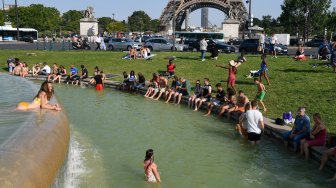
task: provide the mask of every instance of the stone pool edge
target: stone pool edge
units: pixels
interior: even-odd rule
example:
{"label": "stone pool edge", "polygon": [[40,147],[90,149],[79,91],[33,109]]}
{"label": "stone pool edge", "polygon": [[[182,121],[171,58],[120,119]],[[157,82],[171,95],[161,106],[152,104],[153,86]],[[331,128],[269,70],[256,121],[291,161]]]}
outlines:
{"label": "stone pool edge", "polygon": [[[292,128],[288,126],[283,126],[275,124],[275,120],[269,119],[271,118],[264,117],[265,130],[264,133],[265,134],[270,137],[280,142],[282,142],[282,135],[286,132],[290,131]],[[320,163],[325,147],[323,146],[315,146],[310,149],[311,159],[318,163]],[[336,159],[335,157],[331,157],[326,164],[326,168],[330,169],[328,170],[336,171]],[[120,86],[121,82],[115,81],[106,80],[105,83],[105,88],[117,88]],[[36,80],[46,80],[47,76],[39,76],[37,77],[29,76],[26,78]],[[188,98],[186,97],[182,97],[181,104],[187,105],[188,103]],[[90,86],[89,81],[91,79],[83,79],[83,84],[87,86]],[[147,91],[143,89],[139,90],[139,94],[143,94]],[[206,110],[207,108],[205,104],[203,104],[201,108],[201,110]],[[214,106],[213,113],[217,113],[218,109]],[[231,116],[231,119],[236,120],[238,116]],[[66,80],[62,80],[63,83]],[[303,159],[304,161],[304,156]]]}
{"label": "stone pool edge", "polygon": [[47,187],[51,187],[65,161],[68,150],[70,138],[70,132],[68,119],[64,111],[54,111],[41,109],[32,116],[12,135],[0,146],[0,187],[15,187],[26,188]]}

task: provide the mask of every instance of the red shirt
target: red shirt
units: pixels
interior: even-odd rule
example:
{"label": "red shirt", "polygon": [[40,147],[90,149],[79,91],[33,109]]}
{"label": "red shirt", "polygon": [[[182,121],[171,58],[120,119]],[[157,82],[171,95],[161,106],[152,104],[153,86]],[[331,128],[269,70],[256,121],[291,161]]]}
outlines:
{"label": "red shirt", "polygon": [[168,72],[174,72],[175,66],[174,64],[168,64],[167,67]]}

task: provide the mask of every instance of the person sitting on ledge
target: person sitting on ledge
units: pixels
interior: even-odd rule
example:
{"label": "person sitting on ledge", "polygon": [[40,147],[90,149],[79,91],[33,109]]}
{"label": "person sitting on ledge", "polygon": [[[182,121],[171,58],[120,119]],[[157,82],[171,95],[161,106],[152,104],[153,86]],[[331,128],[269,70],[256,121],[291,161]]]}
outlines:
{"label": "person sitting on ledge", "polygon": [[135,90],[143,89],[145,86],[145,82],[146,82],[145,78],[141,72],[139,72],[138,75],[138,79],[134,88],[135,88]]}
{"label": "person sitting on ledge", "polygon": [[195,100],[198,98],[200,98],[202,94],[202,89],[200,84],[200,80],[197,80],[196,82],[196,86],[194,88],[194,93],[190,98],[189,96],[188,106],[189,108],[193,108]]}
{"label": "person sitting on ledge", "polygon": [[306,137],[310,130],[310,119],[305,113],[306,110],[305,107],[299,107],[298,111],[298,115],[296,117],[294,122],[294,126],[291,131],[288,132],[283,135],[284,144],[287,146],[288,146],[288,140],[292,140],[294,145],[294,151],[297,151],[299,142],[300,144],[300,140]]}
{"label": "person sitting on ledge", "polygon": [[159,82],[159,76],[155,73],[153,73],[153,76],[151,80],[151,84],[148,88],[144,96],[144,97],[148,98],[155,90],[155,86],[156,86],[155,82]]}
{"label": "person sitting on ledge", "polygon": [[[336,147],[331,147],[333,148],[330,148],[324,151],[322,156],[319,170],[322,171],[324,167],[328,160],[328,158],[333,156],[336,157]],[[336,181],[336,171],[335,174],[333,178],[329,179],[329,181]]]}
{"label": "person sitting on ledge", "polygon": [[318,113],[316,113],[313,115],[314,125],[309,135],[308,139],[305,139],[307,138],[301,140],[300,153],[301,155],[305,154],[305,157],[307,161],[309,157],[309,147],[314,146],[323,146],[326,144],[327,134],[327,130],[324,124],[321,120],[321,115]]}
{"label": "person sitting on ledge", "polygon": [[299,47],[298,48],[296,54],[293,58],[293,59],[297,61],[300,60],[305,60],[305,56],[304,49],[301,44],[297,46]]}
{"label": "person sitting on ledge", "polygon": [[226,99],[224,104],[219,107],[220,110],[219,111],[218,117],[221,117],[227,110],[228,112],[228,109],[234,108],[236,106],[237,100],[235,91],[231,88],[229,88],[231,87],[227,88],[227,94]]}
{"label": "person sitting on ledge", "polygon": [[168,90],[168,93],[166,90],[166,97],[167,95],[166,103],[168,103],[173,95],[175,96],[176,92],[178,96],[179,92],[179,90],[181,86],[181,82],[180,84],[179,79],[176,75],[175,77],[174,75],[172,83],[170,90]]}
{"label": "person sitting on ledge", "polygon": [[59,83],[61,82],[61,78],[63,78],[67,77],[66,73],[67,74],[65,67],[62,65],[60,65],[60,68],[59,73],[53,80],[53,82],[58,80],[58,84]]}
{"label": "person sitting on ledge", "polygon": [[228,113],[227,116],[228,120],[230,119],[231,115],[231,113],[235,112],[239,114],[238,115],[237,117],[239,117],[241,113],[243,113],[245,110],[245,106],[249,101],[248,97],[246,96],[242,90],[239,91],[239,96],[237,98],[237,102],[235,106],[231,108],[228,109]]}
{"label": "person sitting on ledge", "polygon": [[202,105],[203,102],[207,102],[210,101],[212,90],[211,86],[209,82],[209,79],[208,78],[204,78],[204,84],[202,93],[201,97],[196,99],[195,102],[195,107],[194,111],[198,111]]}
{"label": "person sitting on ledge", "polygon": [[182,98],[182,96],[188,96],[190,95],[190,91],[191,89],[189,80],[187,80],[184,78],[180,78],[181,88],[180,87],[179,93],[175,93],[174,98],[174,104],[175,102],[175,98],[178,97],[177,101],[177,105],[178,103],[179,105]]}
{"label": "person sitting on ledge", "polygon": [[[153,100],[159,100],[162,95],[162,94],[166,92],[166,87],[168,86],[168,82],[167,78],[161,75],[159,77],[159,90],[158,94],[159,92],[158,96]],[[155,92],[151,98],[155,98],[153,97],[157,94]]]}
{"label": "person sitting on ledge", "polygon": [[245,118],[246,116],[246,112],[249,110],[251,110],[251,105],[249,101],[245,106],[244,108],[244,112],[239,116],[238,123],[236,126],[235,131],[242,136],[247,139],[248,138],[247,127],[247,123]]}
{"label": "person sitting on ledge", "polygon": [[17,109],[20,110],[24,110],[37,109],[39,108],[44,109],[48,109],[57,110],[57,111],[61,110],[60,106],[57,104],[49,104],[48,102],[52,97],[54,93],[53,87],[51,82],[46,81],[44,82],[43,82],[40,89],[37,94],[34,98],[32,103],[24,102],[22,102],[17,105]]}
{"label": "person sitting on ledge", "polygon": [[209,116],[211,113],[214,106],[220,107],[218,106],[220,106],[225,102],[225,98],[226,94],[222,87],[223,86],[219,83],[216,84],[217,92],[216,96],[215,98],[211,98],[210,103],[209,101],[207,105],[208,107],[208,112],[203,116]]}
{"label": "person sitting on ledge", "polygon": [[78,73],[78,72],[77,68],[73,65],[71,65],[70,72],[70,73],[66,80],[68,85],[71,80],[72,84],[79,78]]}

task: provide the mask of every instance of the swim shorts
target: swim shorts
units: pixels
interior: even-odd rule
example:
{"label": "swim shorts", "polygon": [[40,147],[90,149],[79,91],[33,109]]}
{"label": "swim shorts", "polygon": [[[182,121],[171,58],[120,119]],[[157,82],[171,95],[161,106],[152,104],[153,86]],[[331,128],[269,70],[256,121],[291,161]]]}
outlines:
{"label": "swim shorts", "polygon": [[103,90],[103,85],[101,84],[96,84],[96,90],[100,91]]}
{"label": "swim shorts", "polygon": [[264,97],[265,97],[266,93],[265,91],[260,91],[262,92],[255,97],[255,98],[260,101],[263,101]]}
{"label": "swim shorts", "polygon": [[252,133],[248,133],[248,140],[251,141],[259,141],[261,138],[261,134],[256,134],[258,133],[250,132]]}

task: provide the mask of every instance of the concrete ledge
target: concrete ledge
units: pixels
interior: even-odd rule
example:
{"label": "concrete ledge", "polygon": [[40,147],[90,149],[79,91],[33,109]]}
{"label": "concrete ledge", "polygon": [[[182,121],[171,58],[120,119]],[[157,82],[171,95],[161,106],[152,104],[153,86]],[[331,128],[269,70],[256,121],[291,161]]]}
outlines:
{"label": "concrete ledge", "polygon": [[51,187],[59,171],[63,164],[67,154],[70,135],[69,125],[67,117],[62,111],[41,110],[36,110],[36,113],[27,120],[25,124],[20,127],[11,137],[0,146],[0,187],[13,188],[19,187],[26,188]]}
{"label": "concrete ledge", "polygon": [[[287,126],[283,126],[275,124],[275,120],[269,119],[271,118],[264,117],[265,130],[264,134],[277,140],[281,142],[283,142],[283,134],[291,130],[291,127]],[[312,159],[320,163],[321,158],[324,150],[326,148],[322,147],[312,147],[310,150],[311,155],[311,159]],[[335,171],[336,169],[336,157],[331,157],[333,158],[329,158],[328,163],[327,161],[326,167],[330,169]],[[113,88],[117,88],[120,86],[121,82],[111,81],[106,81],[105,83],[105,87]],[[181,100],[181,104],[183,104],[187,105],[188,103],[188,97],[183,97]],[[231,119],[236,122],[238,118],[237,114],[231,115]],[[39,79],[44,80],[47,78],[45,77],[28,77],[26,78],[33,79]],[[217,108],[219,107],[214,107],[212,113],[214,114],[218,114],[219,109]],[[85,80],[84,79],[82,84],[89,86],[91,86],[88,82],[89,78]],[[138,91],[139,94],[145,94],[146,90],[147,89],[143,89]],[[207,106],[203,103],[202,107],[201,105],[201,110],[207,110]],[[224,114],[225,117],[228,114]]]}

